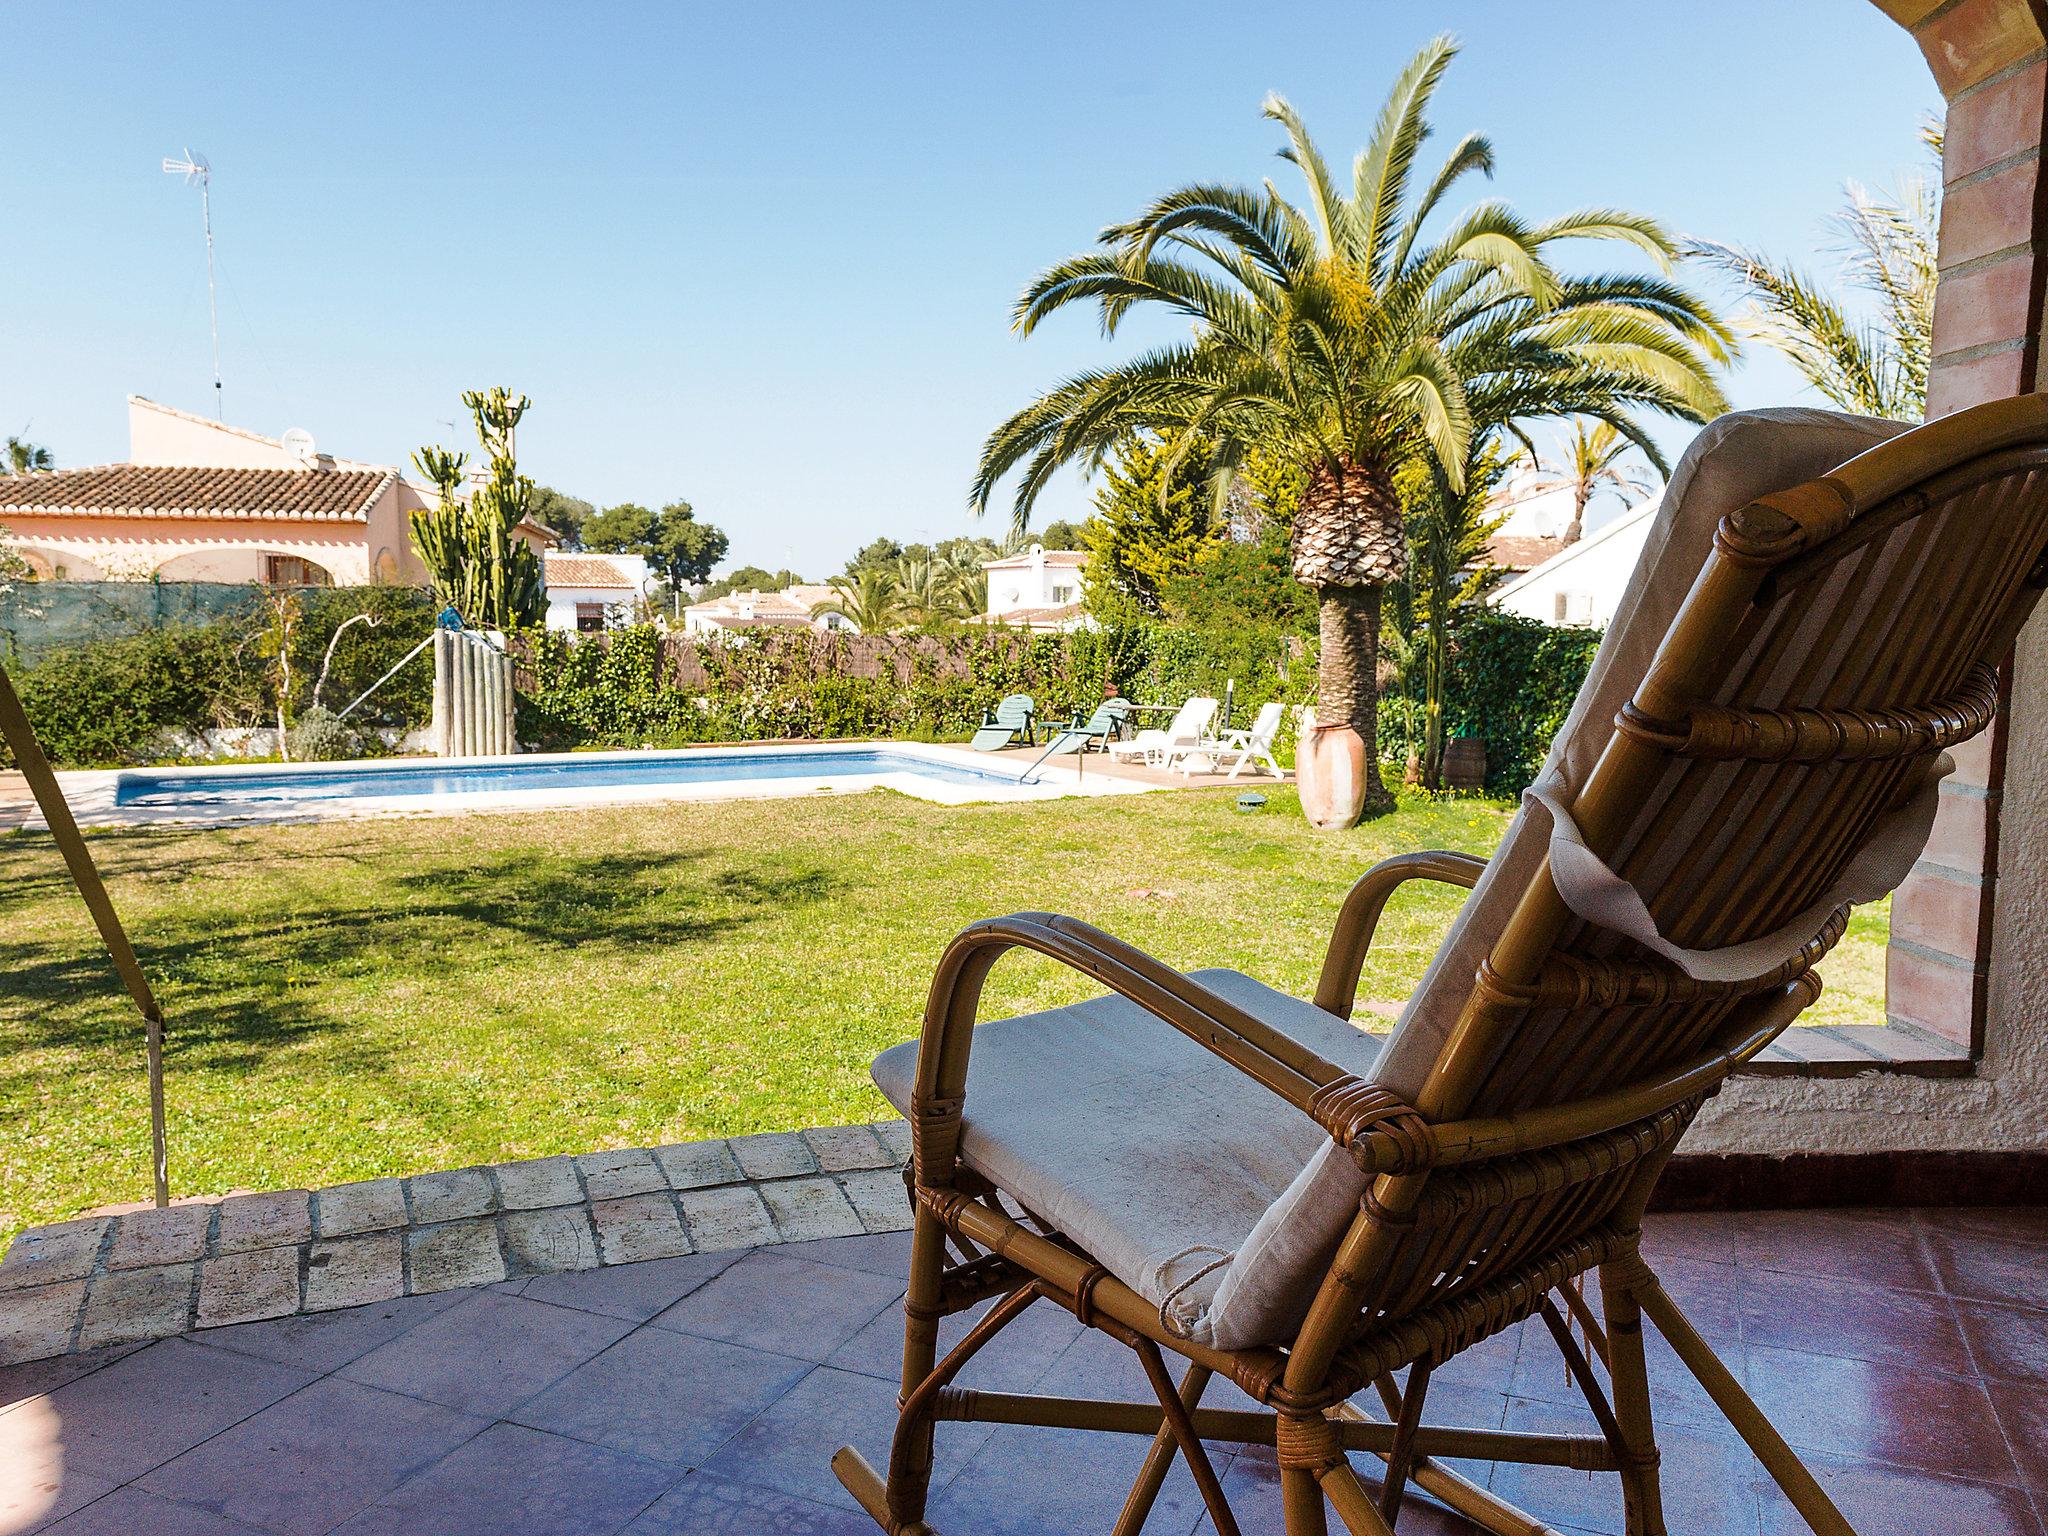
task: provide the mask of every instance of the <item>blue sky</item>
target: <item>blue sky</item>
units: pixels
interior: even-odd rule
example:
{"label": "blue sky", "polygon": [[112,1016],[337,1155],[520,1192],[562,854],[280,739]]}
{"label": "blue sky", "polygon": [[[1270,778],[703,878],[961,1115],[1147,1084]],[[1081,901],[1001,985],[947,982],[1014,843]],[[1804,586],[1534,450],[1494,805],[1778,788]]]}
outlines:
{"label": "blue sky", "polygon": [[[1880,183],[1918,162],[1915,125],[1940,99],[1910,39],[1865,0],[1718,0],[1713,4],[1316,0],[1272,12],[1225,4],[781,4],[566,8],[65,6],[10,7],[9,88],[0,95],[0,193],[9,302],[0,316],[0,433],[26,428],[69,465],[124,455],[126,392],[211,411],[198,198],[157,167],[188,144],[214,162],[227,419],[269,434],[305,425],[328,451],[394,463],[424,440],[459,441],[457,392],[503,382],[535,398],[519,444],[527,473],[599,503],[686,498],[732,535],[734,559],[826,575],[876,532],[920,540],[973,530],[963,491],[988,427],[1066,372],[1115,355],[1078,312],[1021,344],[1008,332],[1009,303],[1031,274],[1179,181],[1287,177],[1257,106],[1268,89],[1292,97],[1332,158],[1349,161],[1401,62],[1440,29],[1466,45],[1436,102],[1439,148],[1471,129],[1493,136],[1501,163],[1491,190],[1538,217],[1590,202],[1639,207],[1688,233],[1751,243],[1830,267],[1822,221],[1849,176]],[[1757,357],[1732,382],[1738,406],[1806,399],[1783,365]],[[1073,479],[1048,493],[1039,518],[1083,514],[1088,488]]]}

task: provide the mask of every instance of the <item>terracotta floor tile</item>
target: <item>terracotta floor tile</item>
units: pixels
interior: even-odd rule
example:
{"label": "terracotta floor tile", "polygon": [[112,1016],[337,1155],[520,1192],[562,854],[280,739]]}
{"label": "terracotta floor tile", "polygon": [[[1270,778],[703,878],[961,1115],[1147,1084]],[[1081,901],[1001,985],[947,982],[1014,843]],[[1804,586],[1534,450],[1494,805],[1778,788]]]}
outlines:
{"label": "terracotta floor tile", "polygon": [[[1660,1426],[1658,1438],[1664,1504],[1671,1528],[1691,1536],[1746,1536],[1755,1529],[1756,1506],[1748,1451],[1731,1436],[1716,1436],[1688,1429]],[[1495,1464],[1490,1490],[1543,1520],[1607,1536],[1621,1536],[1625,1522],[1619,1475],[1589,1474],[1564,1468],[1529,1466],[1503,1462]],[[1590,1412],[1518,1399],[1509,1404],[1506,1428],[1547,1433],[1593,1434],[1599,1432]]]}
{"label": "terracotta floor tile", "polygon": [[819,1264],[775,1250],[754,1251],[655,1317],[653,1325],[812,1361],[822,1361],[860,1331],[902,1294],[902,1284],[889,1278],[838,1265]]}
{"label": "terracotta floor tile", "polygon": [[866,1513],[833,1507],[703,1473],[690,1473],[623,1531],[620,1536],[875,1536],[877,1526]]}
{"label": "terracotta floor tile", "polygon": [[2025,1241],[2048,1245],[2048,1205],[2025,1207],[1924,1207],[1911,1210],[1912,1218],[1925,1229],[2006,1241]]}
{"label": "terracotta floor tile", "polygon": [[[1048,1302],[1039,1302],[1015,1319],[971,1360],[958,1378],[959,1386],[1016,1392],[1028,1390],[1082,1331],[1070,1314]],[[901,1301],[882,1312],[827,1358],[826,1364],[894,1381],[900,1379],[905,1332]],[[941,1321],[938,1354],[941,1359],[995,1302],[990,1302]]]}
{"label": "terracotta floor tile", "polygon": [[347,1536],[475,1536],[484,1532],[516,1532],[520,1536],[610,1536],[654,1503],[677,1476],[669,1469],[600,1447],[510,1424],[497,1424],[338,1529]]}
{"label": "terracotta floor tile", "polygon": [[895,1279],[907,1285],[912,1234],[907,1231],[815,1240],[801,1245],[801,1256],[814,1261],[839,1264]]}
{"label": "terracotta floor tile", "polygon": [[488,1428],[489,1420],[332,1377],[308,1386],[144,1476],[140,1489],[267,1530],[310,1536],[327,1531]]}
{"label": "terracotta floor tile", "polygon": [[[1967,1481],[1890,1466],[1808,1454],[1802,1458],[1858,1535],[1868,1536],[2039,1536],[2040,1529],[2026,1494],[2015,1488]],[[1759,1472],[1762,1536],[1809,1536],[1809,1528],[1768,1477]]]}
{"label": "terracotta floor tile", "polygon": [[1931,1374],[1901,1366],[1754,1347],[1749,1352],[1748,1390],[1790,1444],[1855,1460],[1868,1460],[1987,1481],[2015,1483],[2018,1476],[1983,1385],[1976,1380]]}
{"label": "terracotta floor tile", "polygon": [[[1653,1412],[1658,1425],[1687,1426],[1719,1432],[1727,1427],[1717,1407],[1664,1339],[1647,1323],[1644,1330],[1644,1348]],[[1510,1385],[1513,1396],[1583,1408],[1585,1399],[1567,1373],[1561,1356],[1546,1334],[1527,1345]],[[1740,1380],[1745,1372],[1744,1356],[1740,1343],[1714,1339],[1708,1341]],[[1603,1386],[1607,1385],[1606,1373],[1596,1369]]]}
{"label": "terracotta floor tile", "polygon": [[[775,1491],[844,1508],[857,1507],[829,1468],[830,1457],[841,1444],[853,1444],[877,1469],[885,1469],[896,1416],[896,1396],[893,1384],[871,1377],[820,1366],[732,1438],[701,1470]],[[934,1489],[950,1481],[989,1437],[989,1426],[944,1422],[936,1427]]]}
{"label": "terracotta floor tile", "polygon": [[[1106,1531],[1114,1522],[1151,1443],[1141,1437],[1008,1425],[997,1428],[966,1466],[932,1499],[930,1521],[939,1531],[977,1532],[992,1536],[1044,1536],[1048,1532]],[[1146,1530],[1187,1532],[1205,1509],[1185,1461],[1176,1457]],[[1227,1457],[1218,1463],[1219,1477],[1229,1464]]]}
{"label": "terracotta floor tile", "polygon": [[516,1422],[680,1467],[702,1462],[810,1371],[810,1363],[655,1328],[640,1328],[513,1411]]}
{"label": "terracotta floor tile", "polygon": [[63,1423],[67,1466],[121,1483],[133,1479],[313,1381],[311,1372],[174,1339],[162,1340],[59,1389],[47,1399]]}
{"label": "terracotta floor tile", "polygon": [[491,1417],[503,1415],[621,1338],[632,1326],[620,1320],[544,1304],[519,1296],[470,1292],[461,1303],[341,1368],[344,1378]]}
{"label": "terracotta floor tile", "polygon": [[1921,1229],[1902,1212],[1850,1212],[1831,1209],[1726,1213],[1719,1217],[1736,1231],[1734,1244],[1741,1266],[1848,1280],[1901,1289],[1931,1291],[1940,1288],[1934,1269],[1923,1249]]}
{"label": "terracotta floor tile", "polygon": [[206,1330],[191,1336],[196,1343],[272,1360],[317,1372],[329,1372],[461,1302],[467,1293],[452,1291],[390,1300],[353,1308],[308,1314]]}
{"label": "terracotta floor tile", "polygon": [[536,1276],[524,1282],[521,1293],[530,1299],[643,1323],[719,1275],[745,1255],[745,1249],[608,1266],[597,1269]]}
{"label": "terracotta floor tile", "polygon": [[1956,1302],[1955,1309],[1978,1371],[1987,1378],[2028,1384],[2048,1395],[2048,1311],[2004,1307],[1972,1302]]}
{"label": "terracotta floor tile", "polygon": [[1895,1361],[1942,1374],[1974,1374],[1974,1366],[1949,1299],[1934,1293],[1885,1289],[1857,1281],[1758,1270],[1748,1276],[1742,1290],[1744,1337],[1752,1345],[1878,1361]]}
{"label": "terracotta floor tile", "polygon": [[44,1530],[44,1536],[159,1536],[254,1536],[255,1528],[192,1507],[155,1497],[132,1488],[121,1488]]}
{"label": "terracotta floor tile", "polygon": [[2023,1479],[2041,1505],[2044,1519],[2048,1519],[2048,1389],[2002,1382],[1990,1382],[1988,1390]]}
{"label": "terracotta floor tile", "polygon": [[1927,1244],[1944,1290],[1958,1299],[2048,1309],[2048,1254],[2041,1245],[1959,1235],[1936,1231],[1927,1235]]}

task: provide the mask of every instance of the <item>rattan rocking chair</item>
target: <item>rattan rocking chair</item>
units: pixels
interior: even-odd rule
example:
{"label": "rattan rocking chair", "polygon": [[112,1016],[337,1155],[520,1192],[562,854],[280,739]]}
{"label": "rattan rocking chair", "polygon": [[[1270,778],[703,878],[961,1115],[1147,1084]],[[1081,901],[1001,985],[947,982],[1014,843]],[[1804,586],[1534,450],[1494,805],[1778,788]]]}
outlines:
{"label": "rattan rocking chair", "polygon": [[[842,1483],[891,1536],[924,1536],[935,1424],[966,1419],[1140,1435],[1152,1441],[1115,1536],[1139,1532],[1177,1455],[1184,1456],[1219,1534],[1238,1531],[1202,1441],[1274,1446],[1289,1536],[1325,1534],[1329,1507],[1353,1535],[1391,1532],[1411,1482],[1493,1532],[1532,1536],[1549,1528],[1442,1465],[1445,1456],[1617,1471],[1633,1536],[1665,1531],[1642,1333],[1647,1315],[1815,1532],[1844,1536],[1850,1525],[1668,1295],[1639,1250],[1639,1222],[1660,1173],[1705,1099],[1818,995],[1812,967],[1843,932],[1849,904],[1894,886],[1922,847],[1945,749],[1985,728],[1998,706],[1997,669],[2048,576],[2048,397],[1992,403],[1914,430],[1819,412],[1759,412],[1710,426],[1675,473],[1648,549],[1543,778],[1490,864],[1448,853],[1396,857],[1360,879],[1340,913],[1313,1009],[1229,972],[1180,973],[1082,922],[1037,912],[979,922],[954,939],[935,975],[921,1039],[878,1060],[876,1079],[909,1113],[915,1210],[901,1403],[886,1478],[849,1447],[833,1458]],[[1582,1436],[1439,1427],[1422,1421],[1432,1371],[1481,1340],[1535,1316],[1550,1330],[1601,1431]],[[958,1389],[953,1381],[976,1351],[1041,1299],[1133,1349],[1158,1401],[1117,1402]],[[1346,1020],[1373,929],[1394,888],[1416,877],[1478,887],[1389,1043],[1376,1054]],[[1010,949],[1032,950],[1091,975],[1113,995],[1070,1008],[974,1027],[984,978]],[[941,1320],[1000,1297],[939,1360]],[[1217,1374],[1256,1400],[1259,1410],[1201,1406]],[[1600,1317],[1570,1284],[1598,1271]],[[1349,1401],[1369,1388],[1387,1411],[1381,1422]],[[1379,1474],[1370,1493],[1351,1455]]]}

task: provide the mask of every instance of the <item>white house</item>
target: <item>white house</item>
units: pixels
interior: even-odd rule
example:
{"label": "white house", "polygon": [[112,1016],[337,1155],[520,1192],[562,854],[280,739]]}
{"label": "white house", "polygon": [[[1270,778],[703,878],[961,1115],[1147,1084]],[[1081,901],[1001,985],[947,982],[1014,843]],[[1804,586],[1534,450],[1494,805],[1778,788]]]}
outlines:
{"label": "white house", "polygon": [[548,552],[543,553],[543,577],[548,605],[545,625],[551,629],[573,632],[600,632],[630,614],[633,605],[650,591],[652,579],[646,558],[637,554]]}
{"label": "white house", "polygon": [[1089,557],[1085,552],[1047,549],[1035,543],[1024,553],[983,562],[988,582],[987,610],[982,622],[1043,631],[1060,631],[1087,627],[1089,622],[1082,605],[1081,575]]}
{"label": "white house", "polygon": [[811,627],[821,631],[858,633],[858,628],[847,616],[825,606],[837,599],[832,588],[817,584],[798,584],[780,592],[764,593],[757,590],[738,592],[688,606],[684,611],[685,632],[693,635],[736,634],[767,628]]}
{"label": "white house", "polygon": [[1550,624],[1607,627],[1613,620],[1618,600],[1640,556],[1662,497],[1653,496],[1595,529],[1540,564],[1517,575],[1494,589],[1487,599],[1493,606]]}

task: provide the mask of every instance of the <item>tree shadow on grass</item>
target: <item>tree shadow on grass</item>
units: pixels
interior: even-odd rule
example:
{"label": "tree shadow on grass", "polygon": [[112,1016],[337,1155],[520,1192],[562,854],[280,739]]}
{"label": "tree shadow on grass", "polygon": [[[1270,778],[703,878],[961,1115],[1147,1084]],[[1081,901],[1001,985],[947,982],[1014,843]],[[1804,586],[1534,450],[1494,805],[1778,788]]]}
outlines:
{"label": "tree shadow on grass", "polygon": [[[337,872],[322,854],[319,886],[273,885],[260,893],[264,909],[240,914],[198,898],[189,910],[158,911],[130,924],[130,937],[165,1006],[171,1050],[202,1053],[209,1068],[252,1065],[277,1048],[316,1038],[334,1069],[381,1071],[388,1048],[348,1031],[348,1019],[322,992],[322,982],[379,975],[457,997],[476,969],[502,962],[502,943],[648,965],[673,963],[678,948],[733,940],[766,917],[829,899],[838,882],[824,869],[708,868],[707,855],[692,851],[633,851],[581,856],[510,848],[470,858],[391,869],[389,857]],[[109,1044],[131,1025],[117,978],[82,913],[61,944],[0,940],[0,1064],[20,1050]],[[12,871],[0,878],[0,899],[20,896]]]}

